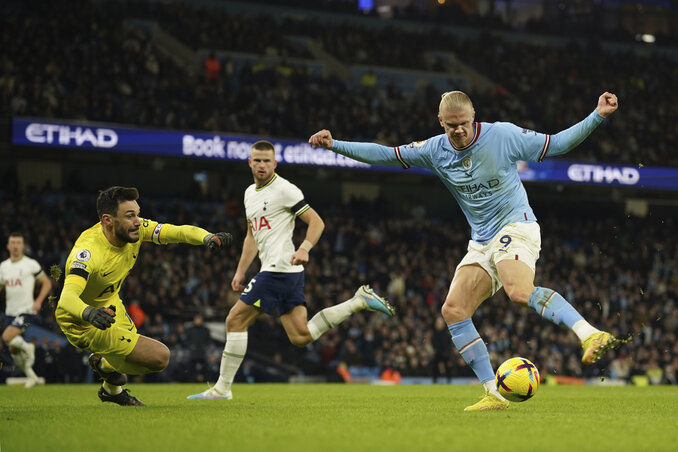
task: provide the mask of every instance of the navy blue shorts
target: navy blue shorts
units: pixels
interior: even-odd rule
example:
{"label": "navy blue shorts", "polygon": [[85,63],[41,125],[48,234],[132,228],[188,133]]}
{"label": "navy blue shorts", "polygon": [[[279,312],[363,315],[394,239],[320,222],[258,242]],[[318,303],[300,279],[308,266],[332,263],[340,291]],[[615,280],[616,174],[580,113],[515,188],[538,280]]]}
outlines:
{"label": "navy blue shorts", "polygon": [[23,332],[30,324],[34,322],[37,316],[35,315],[24,313],[17,316],[5,316],[3,330],[10,325],[20,329]]}
{"label": "navy blue shorts", "polygon": [[253,277],[239,298],[245,303],[262,309],[265,313],[273,315],[283,315],[290,311],[295,307],[299,305],[306,305],[306,302],[303,290],[304,286],[304,272],[292,273],[269,272],[265,271],[259,273]]}

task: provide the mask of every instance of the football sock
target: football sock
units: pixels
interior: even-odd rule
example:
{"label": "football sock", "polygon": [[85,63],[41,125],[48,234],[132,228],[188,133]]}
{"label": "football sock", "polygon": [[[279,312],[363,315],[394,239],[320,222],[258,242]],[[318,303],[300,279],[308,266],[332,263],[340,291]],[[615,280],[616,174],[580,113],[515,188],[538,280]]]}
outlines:
{"label": "football sock", "polygon": [[582,341],[587,338],[592,334],[596,333],[601,331],[589,324],[586,320],[583,319],[578,321],[573,325],[572,330],[578,337]]}
{"label": "football sock", "polygon": [[489,380],[483,383],[483,387],[485,388],[486,392],[497,392],[496,380],[494,379],[490,380]]}
{"label": "football sock", "polygon": [[22,353],[23,352],[27,352],[28,344],[21,335],[17,335],[10,341],[9,341],[8,345],[16,349],[21,350],[18,354],[12,354],[15,364],[20,368],[21,368],[25,375],[30,378],[37,378],[37,376],[32,368],[31,363],[27,362]]}
{"label": "football sock", "polygon": [[220,375],[218,380],[214,387],[216,391],[223,394],[227,394],[230,390],[232,383],[237,371],[240,366],[246,352],[248,339],[248,332],[241,332],[227,333],[225,348],[222,354],[222,358],[220,366]]}
{"label": "football sock", "polygon": [[119,386],[112,385],[104,381],[102,385],[104,389],[108,394],[112,395],[116,395],[121,393],[122,392],[122,388],[123,387]]}
{"label": "football sock", "polygon": [[25,360],[21,352],[17,353],[11,353],[12,358],[16,366],[22,369],[24,368],[25,364]]}
{"label": "football sock", "polygon": [[452,341],[467,364],[469,364],[482,384],[489,381],[494,381],[494,372],[491,365],[487,348],[474,326],[471,319],[467,319],[447,326],[452,336]]}
{"label": "football sock", "polygon": [[366,307],[366,302],[360,297],[355,297],[334,306],[328,307],[317,313],[314,317],[309,320],[307,326],[314,341],[327,331],[342,322],[352,314]]}
{"label": "football sock", "polygon": [[[585,339],[591,332],[598,331],[588,323],[583,318],[570,303],[559,294],[551,289],[540,287],[536,287],[532,293],[528,302],[528,306],[545,318],[559,325],[564,325],[571,329],[572,328],[581,340]],[[575,323],[578,329],[574,330]]]}
{"label": "football sock", "polygon": [[491,380],[489,380],[483,383],[483,387],[485,388],[486,394],[490,393],[494,395],[500,399],[501,400],[506,400],[501,394],[498,390],[496,385],[496,381],[494,378]]}
{"label": "football sock", "polygon": [[25,351],[26,349],[27,344],[21,335],[20,334],[16,336],[10,341],[8,343],[9,346],[20,350]]}
{"label": "football sock", "polygon": [[25,365],[22,369],[27,377],[34,379],[37,378],[37,375],[31,366],[27,365]]}

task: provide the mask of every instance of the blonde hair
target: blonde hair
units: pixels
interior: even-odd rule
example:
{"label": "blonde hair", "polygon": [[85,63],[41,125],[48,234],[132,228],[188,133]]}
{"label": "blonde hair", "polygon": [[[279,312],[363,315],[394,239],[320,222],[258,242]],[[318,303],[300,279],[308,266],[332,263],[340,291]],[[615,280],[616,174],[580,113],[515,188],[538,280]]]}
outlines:
{"label": "blonde hair", "polygon": [[473,105],[469,97],[464,93],[460,91],[450,91],[442,94],[441,99],[439,106],[439,115],[444,111],[457,111],[468,107],[471,111],[474,111]]}

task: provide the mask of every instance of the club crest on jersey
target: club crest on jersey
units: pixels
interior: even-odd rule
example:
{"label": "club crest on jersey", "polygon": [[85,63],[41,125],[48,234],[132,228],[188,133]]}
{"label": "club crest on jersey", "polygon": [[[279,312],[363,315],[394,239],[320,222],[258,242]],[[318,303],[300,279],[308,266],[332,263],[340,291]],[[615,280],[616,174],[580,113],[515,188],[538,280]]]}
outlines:
{"label": "club crest on jersey", "polygon": [[470,170],[472,167],[472,161],[470,157],[467,157],[462,160],[462,165],[465,170]]}
{"label": "club crest on jersey", "polygon": [[76,255],[76,259],[83,262],[89,261],[91,257],[91,253],[88,249],[83,249]]}

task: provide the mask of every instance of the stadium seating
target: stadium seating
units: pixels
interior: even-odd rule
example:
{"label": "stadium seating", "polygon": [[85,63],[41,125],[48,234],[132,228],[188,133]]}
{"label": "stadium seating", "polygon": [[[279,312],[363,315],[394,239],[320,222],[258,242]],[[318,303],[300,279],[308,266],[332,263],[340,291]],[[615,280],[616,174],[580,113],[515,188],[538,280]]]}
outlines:
{"label": "stadium seating", "polygon": [[[232,14],[218,6],[210,9],[185,3],[103,1],[93,4],[85,0],[66,17],[59,16],[71,2],[58,1],[36,7],[30,2],[10,2],[11,19],[3,22],[3,47],[9,49],[2,61],[0,114],[85,119],[173,128],[197,129],[302,138],[324,126],[343,138],[401,144],[441,133],[435,117],[442,84],[452,89],[470,89],[480,121],[509,121],[550,134],[566,128],[593,110],[598,95],[605,90],[616,92],[628,110],[588,140],[576,155],[577,160],[646,165],[677,165],[675,125],[670,120],[676,94],[667,89],[676,77],[674,52],[649,51],[646,47],[618,46],[552,38],[536,44],[534,35],[486,32],[483,28],[433,27],[395,22],[386,26],[379,19],[338,16],[319,25],[311,9],[267,16],[255,5]],[[201,58],[212,50],[221,58],[222,74],[216,79],[205,80]],[[195,60],[188,70],[166,46],[168,40],[193,52]],[[67,34],[78,46],[47,46],[44,40]],[[376,76],[376,86],[362,85],[360,79],[369,68]],[[419,71],[398,76],[392,69]],[[473,82],[469,70],[488,83]]]}
{"label": "stadium seating", "polygon": [[[358,376],[374,375],[389,367],[405,377],[431,377],[435,360],[442,354],[447,378],[471,377],[470,370],[452,348],[447,329],[441,332],[446,341],[435,339],[434,323],[448,289],[453,268],[463,255],[468,237],[467,227],[462,218],[437,218],[411,209],[397,216],[377,204],[356,200],[345,206],[326,206],[321,209],[327,228],[306,269],[306,290],[310,314],[350,297],[358,285],[368,283],[395,303],[399,314],[391,320],[369,313],[358,313],[305,349],[291,347],[279,322],[265,315],[250,329],[250,363],[241,378],[256,381],[280,381],[298,373],[335,377],[334,369],[342,362]],[[513,306],[501,291],[482,306],[473,319],[487,343],[494,366],[510,356],[520,355],[539,363],[544,374],[592,378],[608,367],[615,378],[628,379],[654,369],[656,381],[676,383],[678,308],[678,243],[674,235],[676,218],[669,215],[638,219],[611,208],[607,213],[582,211],[579,217],[566,216],[567,204],[561,210],[552,206],[536,207],[544,237],[542,255],[538,266],[537,283],[556,289],[567,298],[593,323],[629,340],[616,355],[616,359],[591,368],[581,368],[579,343],[574,335],[547,322],[530,311]],[[185,246],[160,247],[147,245],[121,291],[122,299],[144,311],[145,317],[139,331],[167,343],[174,355],[171,368],[148,381],[214,381],[222,348],[217,342],[207,347],[204,359],[191,361],[190,344],[186,331],[196,313],[220,325],[237,297],[229,288],[240,251],[236,246],[224,256],[211,257],[202,248]],[[29,253],[45,266],[63,265],[68,252],[79,232],[94,222],[91,195],[1,191],[0,196],[0,242],[22,220],[22,229],[29,234]],[[245,232],[241,209],[227,210],[223,202],[185,202],[145,197],[144,216],[176,223],[189,222],[234,231],[236,244],[241,242]],[[37,368],[58,364],[48,354],[65,353],[71,363],[78,362],[77,351],[48,342],[39,344]],[[83,381],[87,364],[44,371],[59,381]],[[59,333],[53,318],[53,306],[44,304],[41,327]]]}

